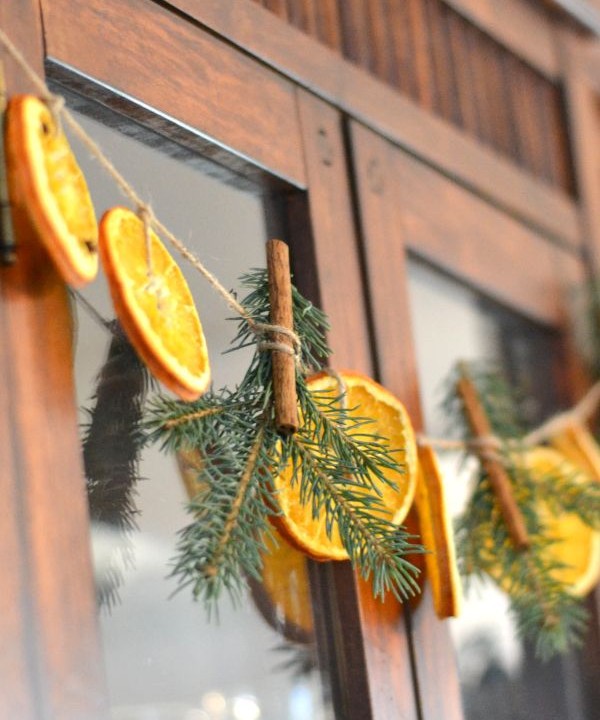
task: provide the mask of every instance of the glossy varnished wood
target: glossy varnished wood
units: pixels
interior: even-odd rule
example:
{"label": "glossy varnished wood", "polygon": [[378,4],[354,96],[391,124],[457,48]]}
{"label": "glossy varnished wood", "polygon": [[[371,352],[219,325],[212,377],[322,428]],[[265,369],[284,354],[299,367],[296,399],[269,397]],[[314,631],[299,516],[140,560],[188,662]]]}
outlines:
{"label": "glossy varnished wood", "polygon": [[[18,240],[17,263],[0,271],[0,338],[3,385],[0,395],[1,452],[0,481],[4,489],[2,533],[10,533],[4,550],[9,552],[2,579],[2,622],[10,623],[4,632],[3,662],[11,662],[10,685],[5,685],[0,701],[1,717],[75,719],[104,717],[106,706],[98,640],[87,519],[87,505],[81,464],[72,377],[71,320],[65,288],[41,246],[17,198],[12,214]],[[0,7],[0,24],[21,48],[37,71],[42,73],[42,43],[40,11],[36,3],[24,2]],[[31,89],[21,74],[9,67],[9,88],[13,91]]]}
{"label": "glossy varnished wood", "polygon": [[[332,322],[328,339],[333,351],[331,366],[339,368],[353,368],[371,375],[373,370],[366,303],[364,293],[350,197],[350,185],[342,134],[341,116],[334,109],[304,91],[298,91],[298,101],[305,149],[308,184],[307,206],[303,207],[309,214],[309,227],[304,228],[298,218],[291,224],[292,266],[298,286],[323,308]],[[367,650],[360,621],[359,595],[349,563],[326,563],[312,566],[313,585],[318,607],[317,626],[329,667],[337,716],[346,720],[369,720],[373,718],[371,702],[378,689],[369,683],[367,671]]]}
{"label": "glossy varnished wood", "polygon": [[569,115],[572,131],[571,136],[577,184],[581,200],[581,221],[594,272],[600,272],[600,81],[597,76],[600,71],[600,61],[595,62],[596,55],[600,56],[597,46],[588,43],[571,34],[562,34],[561,45],[564,59],[566,95]]}
{"label": "glossy varnished wood", "polygon": [[246,158],[296,185],[304,185],[304,169],[300,146],[298,121],[291,84],[249,58],[241,55],[177,15],[148,0],[92,0],[76,7],[68,0],[43,0],[42,4],[48,56],[162,114]]}
{"label": "glossy varnished wood", "polygon": [[500,3],[495,0],[444,0],[445,3],[493,37],[516,55],[520,57],[546,76],[556,80],[559,74],[559,61],[552,23],[542,8],[536,8],[530,3],[519,0],[504,0]]}
{"label": "glossy varnished wood", "polygon": [[[519,155],[519,144],[515,142],[497,144],[495,134],[490,131],[488,117],[491,113],[488,84],[480,81],[493,66],[500,67],[508,59],[521,62],[522,68],[515,63],[513,71],[524,90],[523,94],[516,93],[511,99],[517,112],[526,114],[537,135],[542,135],[541,129],[552,110],[551,105],[537,101],[531,106],[526,100],[535,96],[538,84],[549,90],[558,90],[558,55],[553,22],[544,8],[534,6],[526,0],[507,0],[501,4],[489,0],[328,0],[337,4],[341,37],[340,55],[409,96],[421,107],[448,120],[476,138],[521,164],[535,176],[563,189],[570,189],[552,163],[536,164],[529,155]],[[317,23],[306,21],[312,0],[289,0],[290,12],[288,22],[314,38],[321,39]],[[471,111],[449,115],[438,98],[451,94],[467,95]],[[550,156],[566,152],[564,122],[562,132],[545,139],[546,153]],[[451,40],[451,34],[455,37],[447,61],[448,67],[439,65],[439,45]],[[506,123],[502,129],[510,135],[519,129],[502,113],[493,118],[495,125]],[[436,22],[440,16],[446,17],[446,24]],[[505,93],[500,99],[506,104],[508,98]]]}
{"label": "glossy varnished wood", "polygon": [[518,215],[527,221],[573,244],[579,244],[579,230],[575,204],[567,194],[537,180],[491,149],[485,147],[448,123],[426,112],[388,86],[348,63],[331,50],[293,28],[282,24],[280,19],[256,4],[242,0],[207,0],[200,4],[192,0],[169,0],[170,4],[307,88],[365,124],[500,206]]}
{"label": "glossy varnished wood", "polygon": [[[359,124],[352,123],[351,133],[364,252],[378,361],[379,376],[382,382],[403,401],[417,430],[421,429],[421,416],[415,352],[413,344],[406,269],[407,252],[403,222],[404,211],[401,185],[398,180],[393,147],[387,142]],[[435,618],[428,589],[425,599],[409,613],[421,716],[425,720],[459,720],[462,716],[457,676],[447,628]],[[406,657],[407,631],[396,625],[395,632],[387,631],[384,619],[374,623],[369,620],[386,614],[371,603],[365,611],[365,625],[372,633],[371,643],[387,645],[398,664]],[[396,671],[396,677],[387,679],[393,689],[380,698],[382,717],[393,717],[394,702],[410,718],[406,703],[405,675]]]}
{"label": "glossy varnished wood", "polygon": [[560,321],[563,299],[558,292],[557,257],[567,271],[568,266],[579,262],[577,254],[556,245],[406,154],[399,151],[394,154],[405,241],[411,251],[517,310],[541,322],[552,324]]}

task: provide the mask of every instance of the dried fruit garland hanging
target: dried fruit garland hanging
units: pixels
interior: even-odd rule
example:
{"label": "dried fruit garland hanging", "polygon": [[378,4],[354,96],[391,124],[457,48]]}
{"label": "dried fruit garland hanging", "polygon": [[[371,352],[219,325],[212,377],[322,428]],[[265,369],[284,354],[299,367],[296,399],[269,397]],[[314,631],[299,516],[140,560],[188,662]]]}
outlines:
{"label": "dried fruit garland hanging", "polygon": [[[189,505],[194,521],[182,531],[175,573],[184,585],[192,582],[194,593],[211,605],[225,589],[235,596],[243,588],[245,576],[259,577],[266,544],[272,534],[270,519],[306,549],[304,525],[323,524],[326,530],[318,552],[323,560],[341,552],[372,582],[376,596],[391,591],[400,599],[418,593],[417,570],[405,556],[422,550],[401,526],[414,492],[414,466],[406,476],[403,453],[414,460],[415,450],[411,425],[400,403],[373,382],[363,379],[383,412],[389,405],[402,420],[404,447],[389,446],[398,439],[395,428],[373,427],[374,421],[345,408],[339,388],[320,401],[308,390],[306,372],[319,369],[329,353],[324,341],[325,317],[291,288],[286,245],[274,240],[268,244],[269,274],[256,273],[245,280],[252,292],[241,305],[159,221],[71,116],[28,68],[49,105],[30,97],[12,98],[8,110],[9,178],[13,202],[23,204],[66,281],[79,286],[94,275],[82,267],[96,252],[96,236],[71,221],[80,199],[89,200],[87,187],[62,131],[61,119],[71,127],[136,207],[136,213],[119,207],[107,212],[100,224],[99,247],[117,315],[134,348],[156,377],[184,402],[158,398],[148,413],[145,432],[137,435],[146,442],[158,441],[173,452],[196,453],[198,459],[197,490]],[[194,304],[181,272],[153,231],[156,227],[211,283],[241,318],[234,346],[255,345],[255,355],[241,384],[236,389],[205,393],[210,377],[206,345]],[[25,137],[36,140],[36,153],[18,153],[20,137],[9,128],[22,127]],[[36,193],[24,178],[38,180]],[[95,234],[94,208],[88,213]],[[37,109],[24,114],[22,107]],[[326,546],[333,539],[336,550]]]}
{"label": "dried fruit garland hanging", "polygon": [[[123,492],[109,478],[94,445],[106,399],[103,374],[85,442],[86,473],[91,496],[101,496],[125,533],[134,525],[131,497],[140,452],[150,441],[177,455],[190,497],[191,522],[181,533],[174,574],[210,607],[225,590],[235,596],[270,565],[264,554],[274,550],[275,525],[289,542],[317,560],[349,559],[365,578],[371,578],[376,597],[391,591],[401,599],[418,592],[417,571],[409,556],[423,550],[401,525],[415,497],[423,539],[432,553],[425,557],[438,617],[457,616],[461,600],[452,533],[433,442],[423,438],[418,454],[409,418],[401,403],[379,384],[355,372],[317,372],[330,355],[325,342],[326,318],[291,287],[286,245],[272,240],[268,245],[268,273],[260,270],[242,278],[250,293],[240,304],[157,218],[32,70],[0,29],[0,41],[29,74],[46,102],[28,96],[11,99],[5,136],[12,203],[24,205],[65,281],[77,287],[95,276],[98,246],[118,317],[136,351],[157,378],[183,401],[158,396],[145,408],[146,380],[131,394],[131,430],[122,446]],[[550,440],[575,462],[574,470],[548,449],[524,450],[534,439],[525,438],[507,409],[507,392],[494,394],[495,378],[481,374],[468,378],[464,368],[447,404],[463,418],[466,433],[460,447],[479,456],[481,471],[468,508],[459,524],[458,543],[464,575],[486,572],[510,595],[522,634],[534,638],[542,657],[564,649],[581,635],[585,614],[575,600],[597,581],[600,547],[600,453],[574,413],[537,433],[537,439]],[[217,290],[241,318],[232,348],[254,346],[255,354],[239,387],[217,393],[209,389],[210,373],[206,344],[191,294],[176,264],[153,231],[158,230]],[[94,212],[84,178],[62,132],[61,120],[66,122],[115,181],[136,211],[116,207],[103,217],[98,241]],[[109,573],[105,594],[109,599],[120,583],[116,573]],[[123,356],[124,334],[115,326],[114,352]]]}
{"label": "dried fruit garland hanging", "polygon": [[[471,497],[457,524],[457,546],[461,572],[467,580],[484,574],[492,578],[509,597],[520,635],[534,641],[537,656],[548,658],[580,642],[586,625],[586,613],[579,599],[600,579],[600,475],[586,473],[599,451],[580,420],[583,406],[557,417],[530,434],[526,434],[514,395],[498,374],[485,367],[462,364],[458,369],[446,401],[446,410],[463,433],[462,449],[479,457],[480,465]],[[572,447],[575,464],[557,451],[538,444],[544,442],[570,445],[574,425],[578,428],[578,438],[586,437],[585,447],[592,450],[590,458],[580,442]],[[596,385],[591,396],[598,394]]]}

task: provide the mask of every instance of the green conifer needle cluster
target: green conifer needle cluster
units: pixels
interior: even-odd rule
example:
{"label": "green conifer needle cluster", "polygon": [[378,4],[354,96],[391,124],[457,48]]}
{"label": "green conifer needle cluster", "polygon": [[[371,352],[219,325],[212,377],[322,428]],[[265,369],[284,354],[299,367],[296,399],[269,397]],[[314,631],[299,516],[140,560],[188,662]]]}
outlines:
{"label": "green conifer needle cluster", "polygon": [[[575,513],[587,524],[600,530],[600,483],[580,484],[568,473],[550,472],[542,477],[518,460],[526,450],[520,440],[525,432],[519,416],[519,401],[498,373],[487,366],[471,365],[468,374],[474,383],[492,426],[493,434],[504,443],[499,453],[512,485],[513,492],[525,522],[531,546],[525,551],[517,550],[511,540],[485,469],[481,466],[467,507],[457,522],[457,550],[461,572],[467,581],[472,577],[485,575],[494,579],[509,596],[518,631],[522,637],[534,643],[537,656],[545,660],[580,643],[586,625],[587,614],[579,599],[570,594],[567,588],[554,578],[559,564],[552,560],[547,550],[556,539],[550,536],[538,510],[541,499],[553,513]],[[445,407],[452,422],[460,427],[465,441],[473,440],[460,398],[456,394],[457,371],[451,378]]]}
{"label": "green conifer needle cluster", "polygon": [[[284,468],[292,466],[292,482],[299,484],[301,502],[311,505],[314,516],[324,514],[329,535],[336,526],[352,562],[365,578],[372,578],[375,595],[382,596],[389,590],[401,599],[418,592],[417,570],[406,558],[406,554],[423,551],[404,530],[381,518],[382,502],[378,493],[372,490],[375,479],[387,483],[386,470],[404,471],[380,438],[369,432],[369,419],[350,416],[339,397],[322,402],[307,390],[305,372],[319,368],[330,354],[324,338],[327,327],[326,316],[293,289],[294,328],[302,343],[296,380],[302,428],[292,436],[279,436],[275,424],[270,352],[259,352],[256,335],[245,320],[241,321],[231,350],[254,345],[255,353],[242,382],[233,390],[211,391],[194,403],[183,403],[162,397],[152,402],[148,419],[149,441],[159,442],[166,452],[196,451],[200,457],[197,481],[198,493],[189,504],[190,522],[181,532],[173,572],[182,587],[191,586],[194,595],[211,609],[224,591],[237,600],[245,585],[245,576],[260,578],[266,537],[272,532],[269,518],[279,513],[274,481]],[[242,279],[249,292],[243,303],[250,316],[259,323],[269,323],[269,301],[266,271],[257,269]]]}

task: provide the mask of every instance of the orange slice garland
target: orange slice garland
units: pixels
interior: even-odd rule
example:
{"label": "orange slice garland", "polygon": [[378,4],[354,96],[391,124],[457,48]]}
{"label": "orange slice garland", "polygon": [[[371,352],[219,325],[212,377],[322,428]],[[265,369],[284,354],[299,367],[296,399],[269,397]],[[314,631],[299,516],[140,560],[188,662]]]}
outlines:
{"label": "orange slice garland", "polygon": [[430,552],[425,556],[426,570],[431,585],[434,607],[437,615],[440,619],[459,616],[462,603],[462,586],[457,566],[454,539],[451,519],[446,504],[444,485],[438,460],[432,448],[421,445],[418,450],[419,472],[415,497],[423,545]]}
{"label": "orange slice garland", "polygon": [[[371,379],[356,372],[344,371],[339,373],[346,390],[346,402],[352,416],[372,418],[372,422],[365,426],[365,432],[380,436],[392,451],[392,456],[404,467],[404,472],[391,471],[388,477],[397,487],[375,481],[385,509],[383,515],[395,524],[402,524],[412,504],[416,485],[417,469],[416,444],[410,419],[402,403],[386,389]],[[292,486],[292,468],[288,467],[276,478],[275,485],[281,514],[273,519],[279,531],[290,543],[316,560],[345,560],[349,558],[340,538],[337,526],[333,527],[331,537],[327,535],[325,511],[321,512],[317,518],[313,518],[311,503],[303,505],[300,501],[300,482],[298,478]],[[337,379],[326,373],[319,373],[308,380],[308,388],[315,394],[318,403],[327,404],[341,394]]]}
{"label": "orange slice garland", "polygon": [[[538,511],[546,527],[548,536],[556,540],[545,550],[552,560],[564,566],[553,571],[553,576],[568,587],[571,594],[580,597],[585,596],[600,579],[600,532],[594,530],[573,513],[554,514],[541,498]],[[577,483],[597,482],[587,474],[579,469],[556,450],[545,447],[537,447],[525,452],[524,462],[531,470],[534,478],[554,473],[568,474]]]}
{"label": "orange slice garland", "polygon": [[137,215],[125,208],[117,207],[106,212],[100,223],[100,255],[108,281],[115,310],[120,321],[136,350],[151,371],[165,386],[184,400],[194,400],[204,393],[210,383],[210,368],[205,338],[189,287],[180,269],[154,232],[150,231],[151,263],[149,268],[144,224]]}
{"label": "orange slice garland", "polygon": [[32,95],[13,96],[8,104],[5,141],[8,182],[12,202],[25,208],[42,241],[65,281],[76,288],[94,279],[98,268],[97,240],[98,232],[95,214],[85,178],[70,148],[67,138],[56,124],[51,112],[45,103]]}

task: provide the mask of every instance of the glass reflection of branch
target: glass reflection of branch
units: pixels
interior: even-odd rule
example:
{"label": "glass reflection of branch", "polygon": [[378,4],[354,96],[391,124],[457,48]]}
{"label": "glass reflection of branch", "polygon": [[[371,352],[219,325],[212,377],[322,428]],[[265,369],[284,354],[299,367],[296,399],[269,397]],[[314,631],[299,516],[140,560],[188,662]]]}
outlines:
{"label": "glass reflection of branch", "polygon": [[108,325],[112,337],[107,358],[98,376],[92,409],[87,411],[89,419],[84,431],[83,452],[90,516],[94,533],[94,543],[100,562],[96,562],[96,580],[99,606],[112,607],[118,600],[118,589],[122,583],[124,570],[133,563],[130,533],[137,529],[136,520],[137,511],[135,501],[136,487],[139,477],[139,459],[144,437],[140,429],[144,402],[150,382],[149,375],[116,321]]}

